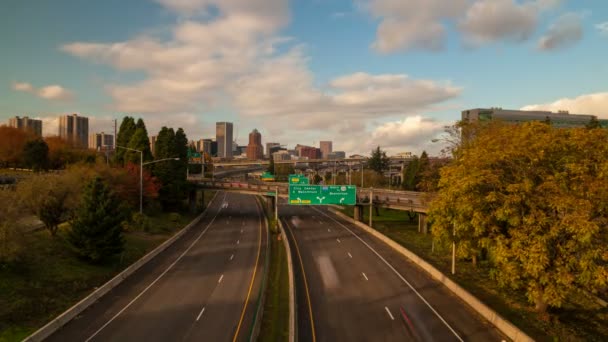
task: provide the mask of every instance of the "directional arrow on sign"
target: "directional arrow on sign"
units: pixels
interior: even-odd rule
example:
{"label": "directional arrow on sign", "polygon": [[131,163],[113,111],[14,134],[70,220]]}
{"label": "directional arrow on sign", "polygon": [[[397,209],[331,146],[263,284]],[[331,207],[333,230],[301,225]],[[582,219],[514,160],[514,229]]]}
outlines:
{"label": "directional arrow on sign", "polygon": [[341,205],[345,199],[346,198],[341,198],[339,201]]}
{"label": "directional arrow on sign", "polygon": [[319,201],[319,203],[323,203],[321,202],[326,198],[324,197],[316,197]]}
{"label": "directional arrow on sign", "polygon": [[301,199],[298,197],[297,199],[298,203],[301,203]]}

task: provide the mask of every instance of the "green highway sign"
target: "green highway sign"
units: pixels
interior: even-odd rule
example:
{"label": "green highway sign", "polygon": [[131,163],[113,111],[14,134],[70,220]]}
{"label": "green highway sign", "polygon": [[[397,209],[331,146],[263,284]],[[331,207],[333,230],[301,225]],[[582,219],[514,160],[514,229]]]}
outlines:
{"label": "green highway sign", "polygon": [[291,174],[293,175],[289,175],[289,184],[294,184],[298,185],[305,184],[309,184],[309,180],[305,175],[295,174]]}
{"label": "green highway sign", "polygon": [[299,185],[289,184],[289,196],[288,203],[292,205],[327,205],[331,204],[352,205],[356,205],[356,186],[346,185]]}

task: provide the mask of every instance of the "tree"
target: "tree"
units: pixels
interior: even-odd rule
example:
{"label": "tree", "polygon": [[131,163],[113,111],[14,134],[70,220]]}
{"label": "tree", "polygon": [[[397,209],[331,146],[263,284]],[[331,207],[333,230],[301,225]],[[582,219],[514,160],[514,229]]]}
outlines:
{"label": "tree", "polygon": [[412,158],[403,172],[403,180],[402,185],[405,190],[413,191],[416,190],[417,179],[418,171],[420,166],[420,162],[418,156],[414,156]]}
{"label": "tree", "polygon": [[590,120],[586,127],[588,129],[602,128],[602,127],[597,117],[593,116]]}
{"label": "tree", "polygon": [[[128,145],[137,128],[133,117],[125,116],[122,121],[116,138],[116,145],[119,146],[128,147]],[[119,148],[116,148],[115,154],[114,158],[116,163],[122,165],[126,162],[124,158],[127,150]]]}
{"label": "tree", "polygon": [[22,216],[22,211],[20,207],[16,192],[8,190],[0,191],[0,214],[0,266],[3,264],[7,264],[18,260],[20,253],[23,249],[24,245],[21,234],[18,232],[17,223],[18,219]]}
{"label": "tree", "polygon": [[418,162],[418,166],[414,177],[414,190],[421,191],[421,183],[423,179],[423,175],[427,172],[430,167],[430,163],[429,158],[426,152],[427,151],[423,151],[420,157]]}
{"label": "tree", "polygon": [[48,169],[48,160],[49,148],[45,141],[39,138],[34,140],[28,141],[25,145],[23,151],[23,160],[25,165],[30,168],[35,172]]}
{"label": "tree", "polygon": [[[149,161],[153,159],[150,149],[150,145],[148,136],[145,128],[137,128],[126,147],[136,150],[142,151],[143,160],[144,162]],[[124,164],[129,163],[140,164],[140,153],[134,151],[124,150],[126,151],[123,156]]]}
{"label": "tree", "polygon": [[188,189],[188,185],[186,179],[187,157],[187,138],[181,128],[176,132],[171,128],[163,127],[159,133],[157,138],[155,155],[158,159],[179,157],[180,161],[167,161],[154,164],[153,174],[160,180],[162,185],[159,194],[159,198],[162,204],[165,209],[175,209],[179,207],[186,195]]}
{"label": "tree", "polygon": [[22,161],[22,152],[28,140],[32,138],[31,134],[25,131],[15,128],[2,125],[0,128],[0,167],[16,167],[20,165]]}
{"label": "tree", "polygon": [[605,143],[608,139],[608,132],[604,130],[570,129],[558,129],[540,122],[531,122],[519,125],[489,124],[482,128],[452,163],[442,168],[438,195],[431,204],[430,217],[433,223],[433,236],[444,241],[450,241],[455,237],[460,257],[476,259],[482,251],[489,252],[494,269],[492,274],[500,285],[523,290],[539,312],[543,312],[550,306],[560,307],[570,293],[582,288],[594,293],[608,286],[608,254],[605,247],[608,242],[608,147]]}
{"label": "tree", "polygon": [[381,174],[385,171],[389,169],[389,163],[390,161],[386,154],[386,152],[381,150],[379,146],[371,152],[371,156],[368,162],[368,167],[376,172],[376,173]]}
{"label": "tree", "polygon": [[69,219],[72,212],[77,206],[81,184],[81,179],[75,177],[70,174],[63,174],[61,175],[39,175],[31,177],[19,183],[17,187],[17,191],[20,195],[21,201],[27,209],[41,220],[51,235],[55,236],[57,232],[59,224]]}
{"label": "tree", "polygon": [[96,263],[122,251],[124,247],[124,241],[121,222],[127,218],[126,212],[118,199],[112,194],[110,190],[100,178],[97,177],[88,183],[84,191],[82,202],[71,225],[71,229],[68,235],[68,241],[76,253],[83,258],[92,262]]}

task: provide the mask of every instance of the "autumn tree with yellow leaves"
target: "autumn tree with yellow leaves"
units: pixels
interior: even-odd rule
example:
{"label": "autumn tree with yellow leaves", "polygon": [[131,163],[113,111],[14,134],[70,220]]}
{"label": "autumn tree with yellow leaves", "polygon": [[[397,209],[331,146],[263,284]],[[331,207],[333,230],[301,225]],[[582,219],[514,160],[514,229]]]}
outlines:
{"label": "autumn tree with yellow leaves", "polygon": [[431,205],[430,215],[434,237],[444,241],[456,240],[459,257],[471,259],[475,263],[480,256],[486,255],[494,268],[493,275],[496,281],[503,286],[523,290],[538,311],[543,312],[550,306],[560,307],[568,295],[577,289],[585,289],[594,293],[606,289],[608,279],[608,130],[584,128],[558,129],[537,121],[518,125],[509,125],[502,123],[490,123],[474,129],[475,134],[467,139],[458,149],[453,162],[442,168],[438,195]]}

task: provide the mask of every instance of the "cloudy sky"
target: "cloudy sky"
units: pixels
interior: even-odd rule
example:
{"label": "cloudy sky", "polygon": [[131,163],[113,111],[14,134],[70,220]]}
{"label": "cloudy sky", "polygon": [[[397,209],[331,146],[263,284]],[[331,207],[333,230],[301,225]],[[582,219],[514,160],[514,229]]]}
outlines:
{"label": "cloudy sky", "polygon": [[276,141],[292,146],[297,143],[316,144],[321,140],[334,140],[334,150],[367,154],[377,144],[391,153],[440,149],[430,141],[459,118],[461,109],[491,107],[565,110],[608,118],[608,8],[605,0],[202,0],[115,0],[93,1],[71,0],[3,0],[0,9],[0,120],[16,115],[44,118],[46,134],[56,134],[56,115],[77,112],[90,117],[92,131],[112,131],[112,119],[128,115],[145,118],[149,132],[157,132],[162,126],[183,127],[191,140],[214,136],[215,121],[234,121],[238,144],[247,144],[247,134],[255,127],[262,133],[263,142]]}

